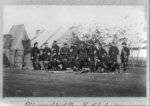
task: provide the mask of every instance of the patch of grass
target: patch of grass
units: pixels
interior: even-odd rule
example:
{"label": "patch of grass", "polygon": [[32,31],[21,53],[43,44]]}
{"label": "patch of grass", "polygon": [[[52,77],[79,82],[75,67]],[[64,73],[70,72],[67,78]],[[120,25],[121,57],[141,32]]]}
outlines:
{"label": "patch of grass", "polygon": [[119,74],[115,73],[115,74],[110,73],[106,74],[94,73],[86,73],[82,74],[74,72],[66,73],[54,73],[38,71],[28,70],[8,69],[4,69],[3,78],[3,96],[6,97],[145,97],[146,95],[146,70],[143,68],[131,68],[127,73],[123,73]]}

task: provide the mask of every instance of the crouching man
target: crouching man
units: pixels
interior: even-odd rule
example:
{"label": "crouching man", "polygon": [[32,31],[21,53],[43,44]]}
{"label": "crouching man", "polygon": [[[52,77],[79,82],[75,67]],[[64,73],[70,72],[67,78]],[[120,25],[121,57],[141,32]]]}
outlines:
{"label": "crouching man", "polygon": [[112,63],[110,58],[105,52],[102,58],[102,71],[105,72],[111,72],[112,70]]}
{"label": "crouching man", "polygon": [[101,73],[104,72],[104,69],[102,61],[97,57],[94,57],[94,62],[95,72]]}

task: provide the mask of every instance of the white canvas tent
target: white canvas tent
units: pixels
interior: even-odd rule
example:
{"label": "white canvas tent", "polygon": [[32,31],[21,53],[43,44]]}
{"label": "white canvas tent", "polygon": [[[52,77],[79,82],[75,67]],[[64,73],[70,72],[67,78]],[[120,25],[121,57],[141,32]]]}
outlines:
{"label": "white canvas tent", "polygon": [[[16,25],[12,26],[12,27],[8,34],[4,35],[4,53],[8,59],[11,65],[14,66],[18,64],[16,63],[20,63],[19,67],[21,65],[23,61],[23,57],[25,49],[28,48],[30,49],[31,47],[29,38],[24,25],[22,24],[19,25]],[[9,47],[5,46],[8,45],[9,45]],[[28,43],[25,42],[28,41]],[[9,35],[10,37],[7,36]],[[10,39],[12,40],[7,40]],[[10,41],[12,42],[9,42]]]}
{"label": "white canvas tent", "polygon": [[62,33],[62,37],[61,35],[57,40],[59,46],[61,47],[65,44],[63,43],[67,43],[70,47],[71,43],[72,45],[76,39],[76,37],[77,37],[72,29],[73,28],[69,28],[63,35]]}

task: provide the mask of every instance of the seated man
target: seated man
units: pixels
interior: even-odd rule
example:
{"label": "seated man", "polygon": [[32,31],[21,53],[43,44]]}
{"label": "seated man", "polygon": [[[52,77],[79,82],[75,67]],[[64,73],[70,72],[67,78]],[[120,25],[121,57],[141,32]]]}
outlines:
{"label": "seated man", "polygon": [[74,65],[75,67],[75,62],[76,54],[73,50],[73,48],[70,48],[68,59],[68,67],[69,67],[73,69]]}
{"label": "seated man", "polygon": [[53,58],[51,65],[52,65],[52,69],[56,71],[56,70],[60,70],[62,68],[58,65],[60,65],[60,61],[56,58]]}
{"label": "seated man", "polygon": [[105,52],[102,58],[102,65],[103,63],[102,67],[103,67],[105,72],[109,72],[112,71],[112,63],[110,58]]}
{"label": "seated man", "polygon": [[75,60],[75,65],[73,67],[73,71],[79,71],[80,69],[80,62],[79,57],[76,57]]}
{"label": "seated man", "polygon": [[102,58],[102,60],[105,71],[110,72],[114,72],[119,69],[119,66],[117,62],[111,61],[111,59],[107,54],[106,56],[106,52]]}
{"label": "seated man", "polygon": [[98,57],[94,57],[94,60],[95,72],[104,72],[104,69],[103,64]]}
{"label": "seated man", "polygon": [[91,60],[91,57],[88,57],[87,61],[88,59],[87,66],[90,70],[91,72],[95,72],[94,62],[92,58]]}

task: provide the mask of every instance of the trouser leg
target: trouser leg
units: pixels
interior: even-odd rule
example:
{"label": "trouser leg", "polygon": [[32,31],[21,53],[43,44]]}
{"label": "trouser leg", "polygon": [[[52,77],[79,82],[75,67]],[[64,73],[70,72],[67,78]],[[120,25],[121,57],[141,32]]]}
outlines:
{"label": "trouser leg", "polygon": [[35,70],[36,70],[36,66],[35,62],[32,62],[33,68]]}
{"label": "trouser leg", "polygon": [[36,70],[40,67],[39,66],[37,62],[33,62],[32,65],[33,63],[33,69]]}
{"label": "trouser leg", "polygon": [[41,61],[39,62],[41,69],[44,69],[44,66],[43,61]]}
{"label": "trouser leg", "polygon": [[84,65],[84,61],[80,61],[80,67],[78,68],[82,69]]}

